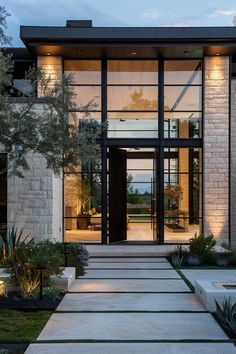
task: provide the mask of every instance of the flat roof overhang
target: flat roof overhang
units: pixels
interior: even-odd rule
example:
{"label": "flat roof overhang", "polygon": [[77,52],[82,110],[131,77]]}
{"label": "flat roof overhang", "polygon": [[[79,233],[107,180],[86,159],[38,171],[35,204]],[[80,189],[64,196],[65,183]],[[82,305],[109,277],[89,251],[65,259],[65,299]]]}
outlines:
{"label": "flat roof overhang", "polygon": [[71,58],[76,57],[100,58],[104,57],[111,58],[156,58],[160,56],[165,58],[172,57],[178,58],[187,57],[191,58],[194,57],[199,58],[205,55],[230,55],[236,52],[236,27],[100,27],[82,28],[21,26],[20,30],[20,37],[32,54],[41,55],[45,55],[49,53],[52,55],[58,55]]}

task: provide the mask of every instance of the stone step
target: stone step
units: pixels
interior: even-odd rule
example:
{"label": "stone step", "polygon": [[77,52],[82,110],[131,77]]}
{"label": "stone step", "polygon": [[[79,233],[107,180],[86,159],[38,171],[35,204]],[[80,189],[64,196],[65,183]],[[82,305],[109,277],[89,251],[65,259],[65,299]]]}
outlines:
{"label": "stone step", "polygon": [[113,263],[149,263],[168,263],[167,259],[163,257],[111,257],[90,257],[89,262],[90,263]]}
{"label": "stone step", "polygon": [[135,294],[116,293],[110,294],[109,293],[103,294],[77,294],[70,293],[65,295],[58,307],[57,311],[69,312],[72,311],[83,311],[87,312],[100,311],[121,311],[125,312],[130,311],[205,311],[204,307],[202,306],[200,302],[194,294],[143,294],[139,293]]}
{"label": "stone step", "polygon": [[77,354],[148,354],[200,354],[236,354],[236,347],[231,343],[47,343],[43,344],[31,344],[26,351],[25,354],[66,354],[70,353]]}
{"label": "stone step", "polygon": [[169,253],[176,249],[176,245],[154,245],[156,244],[148,245],[128,245],[122,244],[124,245],[85,245],[91,257],[165,257],[169,255]]}
{"label": "stone step", "polygon": [[88,269],[87,272],[81,279],[87,279],[91,278],[96,279],[135,279],[133,278],[142,279],[162,279],[177,279],[181,278],[178,273],[174,270],[170,269],[170,270],[161,269],[155,270],[145,270],[147,269],[137,270],[115,269],[109,270],[105,269],[99,270],[92,270]]}
{"label": "stone step", "polygon": [[42,331],[37,340],[49,341],[78,340],[86,341],[101,340],[135,341],[150,340],[150,341],[161,340],[228,340],[227,336],[216,321],[214,319],[211,314],[205,313],[54,313],[49,320]]}
{"label": "stone step", "polygon": [[101,262],[90,262],[86,269],[90,270],[91,269],[173,269],[173,267],[168,263],[148,263],[150,262],[134,263],[119,262],[115,263]]}
{"label": "stone step", "polygon": [[138,279],[85,279],[81,278],[81,279],[76,280],[70,289],[70,292],[125,292],[163,292],[191,292],[187,285],[180,279],[172,279],[168,280],[162,279],[158,280]]}

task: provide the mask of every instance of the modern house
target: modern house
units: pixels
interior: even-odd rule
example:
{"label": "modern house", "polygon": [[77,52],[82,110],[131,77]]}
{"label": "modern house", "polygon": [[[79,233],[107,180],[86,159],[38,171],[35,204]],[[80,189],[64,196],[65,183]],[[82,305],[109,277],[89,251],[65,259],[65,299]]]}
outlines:
{"label": "modern house", "polygon": [[[24,71],[35,62],[55,81],[63,73],[73,73],[76,109],[68,114],[68,119],[78,126],[88,114],[80,109],[91,100],[95,103],[89,113],[89,117],[107,125],[97,142],[100,148],[100,153],[94,166],[79,165],[76,173],[65,174],[63,179],[56,177],[51,170],[46,170],[44,158],[37,156],[28,157],[32,170],[25,172],[25,178],[12,177],[6,180],[1,176],[0,216],[2,224],[16,224],[31,232],[36,239],[51,238],[68,241],[108,243],[134,241],[165,243],[186,243],[196,233],[212,233],[219,242],[227,241],[236,247],[236,27],[168,28],[92,28],[92,21],[67,21],[66,27],[21,27],[19,34],[26,48],[12,48],[15,70],[13,94],[16,102],[21,102],[21,93],[24,89]],[[1,164],[6,163],[6,155],[2,152]]]}

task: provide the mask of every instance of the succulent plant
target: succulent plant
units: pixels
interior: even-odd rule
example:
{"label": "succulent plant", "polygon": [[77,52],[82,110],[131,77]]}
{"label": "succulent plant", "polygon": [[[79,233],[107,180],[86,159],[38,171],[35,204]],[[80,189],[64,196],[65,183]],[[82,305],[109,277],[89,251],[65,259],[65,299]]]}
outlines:
{"label": "succulent plant", "polygon": [[229,298],[225,298],[220,303],[215,300],[216,306],[216,314],[220,322],[224,328],[228,330],[234,334],[236,334],[236,303],[232,303],[230,296]]}

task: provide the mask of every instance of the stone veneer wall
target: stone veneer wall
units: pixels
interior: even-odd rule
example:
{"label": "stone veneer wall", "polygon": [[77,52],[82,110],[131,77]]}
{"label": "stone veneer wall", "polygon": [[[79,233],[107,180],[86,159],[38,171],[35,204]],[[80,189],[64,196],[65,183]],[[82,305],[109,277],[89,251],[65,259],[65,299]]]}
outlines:
{"label": "stone veneer wall", "polygon": [[229,195],[229,57],[223,56],[216,57],[205,57],[204,90],[205,95],[204,100],[204,131],[203,135],[204,139],[204,166],[203,173],[204,197],[203,195],[204,206],[203,210],[204,214],[204,233],[213,233],[217,240],[223,240],[228,241],[229,237],[229,205],[228,201]]}
{"label": "stone veneer wall", "polygon": [[[45,239],[54,239],[58,241],[62,241],[62,198],[60,198],[60,190],[62,187],[62,180],[55,177],[52,170],[46,168],[46,162],[44,158],[38,154],[31,155],[27,158],[31,169],[24,172],[24,178],[15,177],[9,177],[8,184],[8,228],[16,224],[18,228],[24,228],[25,233],[30,233],[33,238],[38,241]],[[60,209],[55,205],[60,202]],[[55,190],[55,185],[57,186],[57,190]]]}
{"label": "stone veneer wall", "polygon": [[[25,232],[30,232],[35,240],[50,239],[58,241],[62,241],[63,208],[63,192],[62,194],[63,183],[62,178],[55,176],[52,170],[46,168],[46,162],[44,158],[38,154],[31,155],[27,158],[31,169],[24,172],[24,179],[16,177],[10,177],[8,183],[8,228],[14,224],[25,229]],[[46,75],[49,75],[52,83],[61,77],[62,69],[62,61],[61,57],[56,57],[38,57],[38,66],[45,71]],[[36,109],[39,110],[44,107],[36,104]]]}
{"label": "stone veneer wall", "polygon": [[232,79],[231,82],[231,181],[230,200],[231,222],[231,245],[236,248],[236,79]]}

